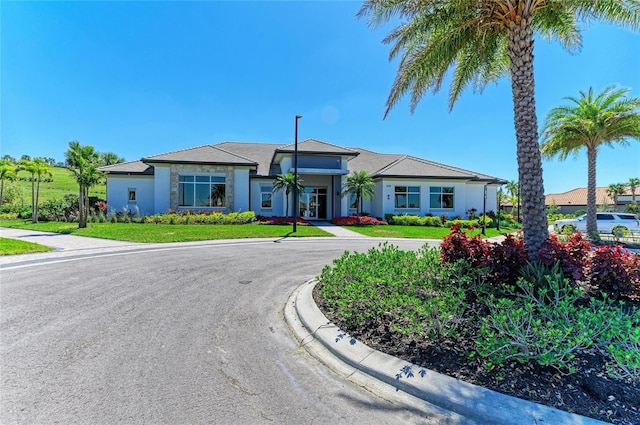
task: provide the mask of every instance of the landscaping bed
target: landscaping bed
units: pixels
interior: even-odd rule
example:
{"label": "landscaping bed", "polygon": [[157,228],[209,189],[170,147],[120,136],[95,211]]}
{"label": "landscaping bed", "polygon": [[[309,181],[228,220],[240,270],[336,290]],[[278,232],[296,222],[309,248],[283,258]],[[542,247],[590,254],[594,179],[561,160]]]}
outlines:
{"label": "landscaping bed", "polygon": [[[550,242],[543,253],[562,261],[551,266],[525,266],[520,273],[503,266],[506,258],[514,264],[524,261],[522,245],[511,238],[499,248],[486,245],[477,238],[466,238],[459,234],[444,241],[442,253],[424,248],[418,253],[406,252],[385,244],[364,254],[348,253],[323,270],[314,292],[314,299],[327,318],[351,336],[373,348],[426,368],[499,392],[611,423],[627,425],[636,424],[640,413],[640,303],[637,296],[637,257],[616,249],[606,252],[600,248],[592,252],[589,244],[574,239],[566,244]],[[490,253],[479,254],[484,248],[499,254],[503,264],[490,268],[480,261],[472,266],[473,259],[448,261],[444,259],[453,252],[471,254],[477,259]],[[633,288],[624,285],[609,288],[611,281],[601,275],[603,269],[615,271],[626,270]],[[601,264],[603,259],[610,261],[611,254],[619,256],[620,264]],[[585,268],[577,267],[579,256]],[[575,281],[567,277],[572,274],[579,278]],[[612,295],[625,302],[612,301]],[[394,371],[403,379],[402,371]],[[415,380],[421,377],[415,370]]]}

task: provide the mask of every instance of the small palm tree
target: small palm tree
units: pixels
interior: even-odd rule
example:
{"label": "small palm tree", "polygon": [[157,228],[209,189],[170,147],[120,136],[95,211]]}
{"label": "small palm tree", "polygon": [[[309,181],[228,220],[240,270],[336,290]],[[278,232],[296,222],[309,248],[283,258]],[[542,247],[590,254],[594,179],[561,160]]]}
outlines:
{"label": "small palm tree", "polygon": [[635,195],[636,197],[636,190],[640,185],[640,178],[630,178],[628,182],[627,181],[627,185],[630,189],[632,194],[632,203],[634,203],[635,205],[636,200]]}
{"label": "small palm tree", "polygon": [[613,211],[617,211],[618,201],[618,197],[626,192],[626,188],[624,184],[618,183],[614,184],[612,184],[608,186],[607,190],[607,194],[612,198],[613,198]]}
{"label": "small palm tree", "polygon": [[69,149],[65,152],[66,164],[69,169],[73,174],[79,186],[79,228],[86,228],[89,209],[89,201],[88,192],[91,187],[97,185],[102,179],[104,175],[98,169],[100,162],[99,154],[95,150],[93,146],[81,146],[78,141],[71,141],[69,144]]}
{"label": "small palm tree", "polygon": [[12,162],[5,160],[0,160],[0,206],[2,205],[4,197],[4,185],[5,181],[11,181],[15,180],[16,176],[16,165]]}
{"label": "small palm tree", "polygon": [[362,203],[363,199],[372,199],[375,195],[375,183],[373,177],[369,175],[366,171],[355,171],[350,175],[348,175],[342,188],[342,197],[352,194],[356,195],[356,205],[358,220],[359,222],[362,211]]}
{"label": "small palm tree", "polygon": [[25,171],[31,174],[32,192],[32,223],[38,223],[38,212],[39,194],[40,182],[44,176],[51,177],[52,173],[50,172],[49,165],[41,158],[36,158],[33,160],[27,160],[26,158],[20,160],[16,168],[17,171]]}
{"label": "small palm tree", "polygon": [[549,158],[557,156],[562,161],[570,155],[578,155],[583,148],[587,150],[588,168],[587,205],[587,224],[586,231],[589,236],[594,236],[597,231],[596,214],[597,210],[596,197],[596,163],[597,153],[601,146],[627,145],[629,138],[640,139],[640,98],[626,98],[629,89],[610,86],[601,93],[595,95],[592,87],[586,92],[581,91],[579,97],[566,97],[573,105],[553,108],[546,117],[542,138],[541,152],[544,157]]}
{"label": "small palm tree", "polygon": [[[283,190],[285,191],[286,207],[286,211],[285,216],[289,215],[288,211],[289,209],[289,195],[293,190],[296,185],[295,179],[293,173],[290,172],[285,174],[281,174],[276,177],[273,187],[273,191],[276,192]],[[302,180],[298,177],[297,182],[298,193],[302,193],[304,190],[304,186],[301,185]],[[294,202],[298,202],[295,199]]]}

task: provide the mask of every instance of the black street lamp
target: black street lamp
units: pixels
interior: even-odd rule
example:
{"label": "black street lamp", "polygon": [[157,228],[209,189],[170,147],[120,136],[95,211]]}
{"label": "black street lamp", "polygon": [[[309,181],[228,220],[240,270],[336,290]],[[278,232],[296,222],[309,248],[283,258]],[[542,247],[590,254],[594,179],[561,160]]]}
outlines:
{"label": "black street lamp", "polygon": [[295,233],[297,230],[297,220],[299,204],[298,185],[298,124],[298,120],[303,117],[300,115],[295,115],[295,132],[294,155],[294,177],[293,200],[293,232]]}

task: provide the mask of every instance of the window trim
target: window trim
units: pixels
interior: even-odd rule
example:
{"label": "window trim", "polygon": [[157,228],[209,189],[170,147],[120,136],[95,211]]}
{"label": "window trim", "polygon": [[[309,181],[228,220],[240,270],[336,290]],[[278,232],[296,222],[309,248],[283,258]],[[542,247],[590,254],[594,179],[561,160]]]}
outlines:
{"label": "window trim", "polygon": [[[421,206],[421,186],[399,185],[394,185],[394,209],[399,210],[420,210]],[[417,206],[410,206],[409,196],[415,196],[416,194],[418,197]],[[405,206],[398,206],[398,196],[405,196]],[[404,188],[404,191],[400,191],[401,188]]]}
{"label": "window trim", "polygon": [[[183,209],[194,209],[198,208],[203,209],[219,209],[221,210],[227,208],[227,179],[226,174],[220,173],[186,173],[178,175],[178,208]],[[199,186],[205,186],[206,184],[209,187],[208,192],[209,206],[197,205],[198,194],[197,190]],[[211,196],[213,187],[219,185],[224,185],[224,195],[221,199],[223,205],[213,205],[213,197]],[[184,185],[193,185],[193,191],[191,195],[194,203],[190,205],[184,205],[182,204],[184,196],[180,196],[184,193]],[[191,181],[183,181],[182,178],[188,178],[191,177]],[[208,178],[208,182],[201,181],[203,177]],[[214,179],[222,179],[222,181],[214,181]]]}
{"label": "window trim", "polygon": [[[261,210],[272,210],[273,208],[273,187],[271,186],[260,186],[260,200]],[[269,206],[264,206],[265,200],[264,195],[269,195]]]}
{"label": "window trim", "polygon": [[[137,203],[137,190],[138,189],[129,187],[127,191],[127,203],[134,204],[132,203]],[[133,193],[133,197],[131,196]]]}

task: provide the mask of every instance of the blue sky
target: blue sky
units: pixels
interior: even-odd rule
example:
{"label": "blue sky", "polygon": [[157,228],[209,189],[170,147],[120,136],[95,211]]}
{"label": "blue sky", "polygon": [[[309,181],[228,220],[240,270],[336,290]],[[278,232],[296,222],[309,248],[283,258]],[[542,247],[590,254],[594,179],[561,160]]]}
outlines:
{"label": "blue sky", "polygon": [[[294,116],[300,113],[299,138],[315,138],[344,146],[356,146],[387,153],[405,153],[511,180],[518,179],[510,81],[502,79],[481,92],[465,91],[451,113],[448,109],[447,88],[437,94],[427,93],[412,116],[406,98],[383,120],[386,99],[398,66],[388,61],[389,47],[380,43],[392,26],[373,30],[354,16],[362,3],[353,1],[171,2],[1,2],[1,23],[1,111],[1,154],[53,157],[61,161],[71,139],[93,146],[99,151],[112,151],[130,160],[169,151],[223,141],[290,143],[294,140]],[[558,45],[537,39],[535,49],[536,102],[540,124],[550,109],[564,103],[563,96],[574,96],[592,86],[599,91],[612,84],[631,88],[633,96],[640,96],[640,35],[625,29],[594,23],[584,27],[582,51],[572,55]],[[640,142],[632,141],[630,147],[604,148],[598,156],[598,185],[603,186],[640,176]],[[586,153],[575,159],[543,162],[546,194],[586,186]]]}

